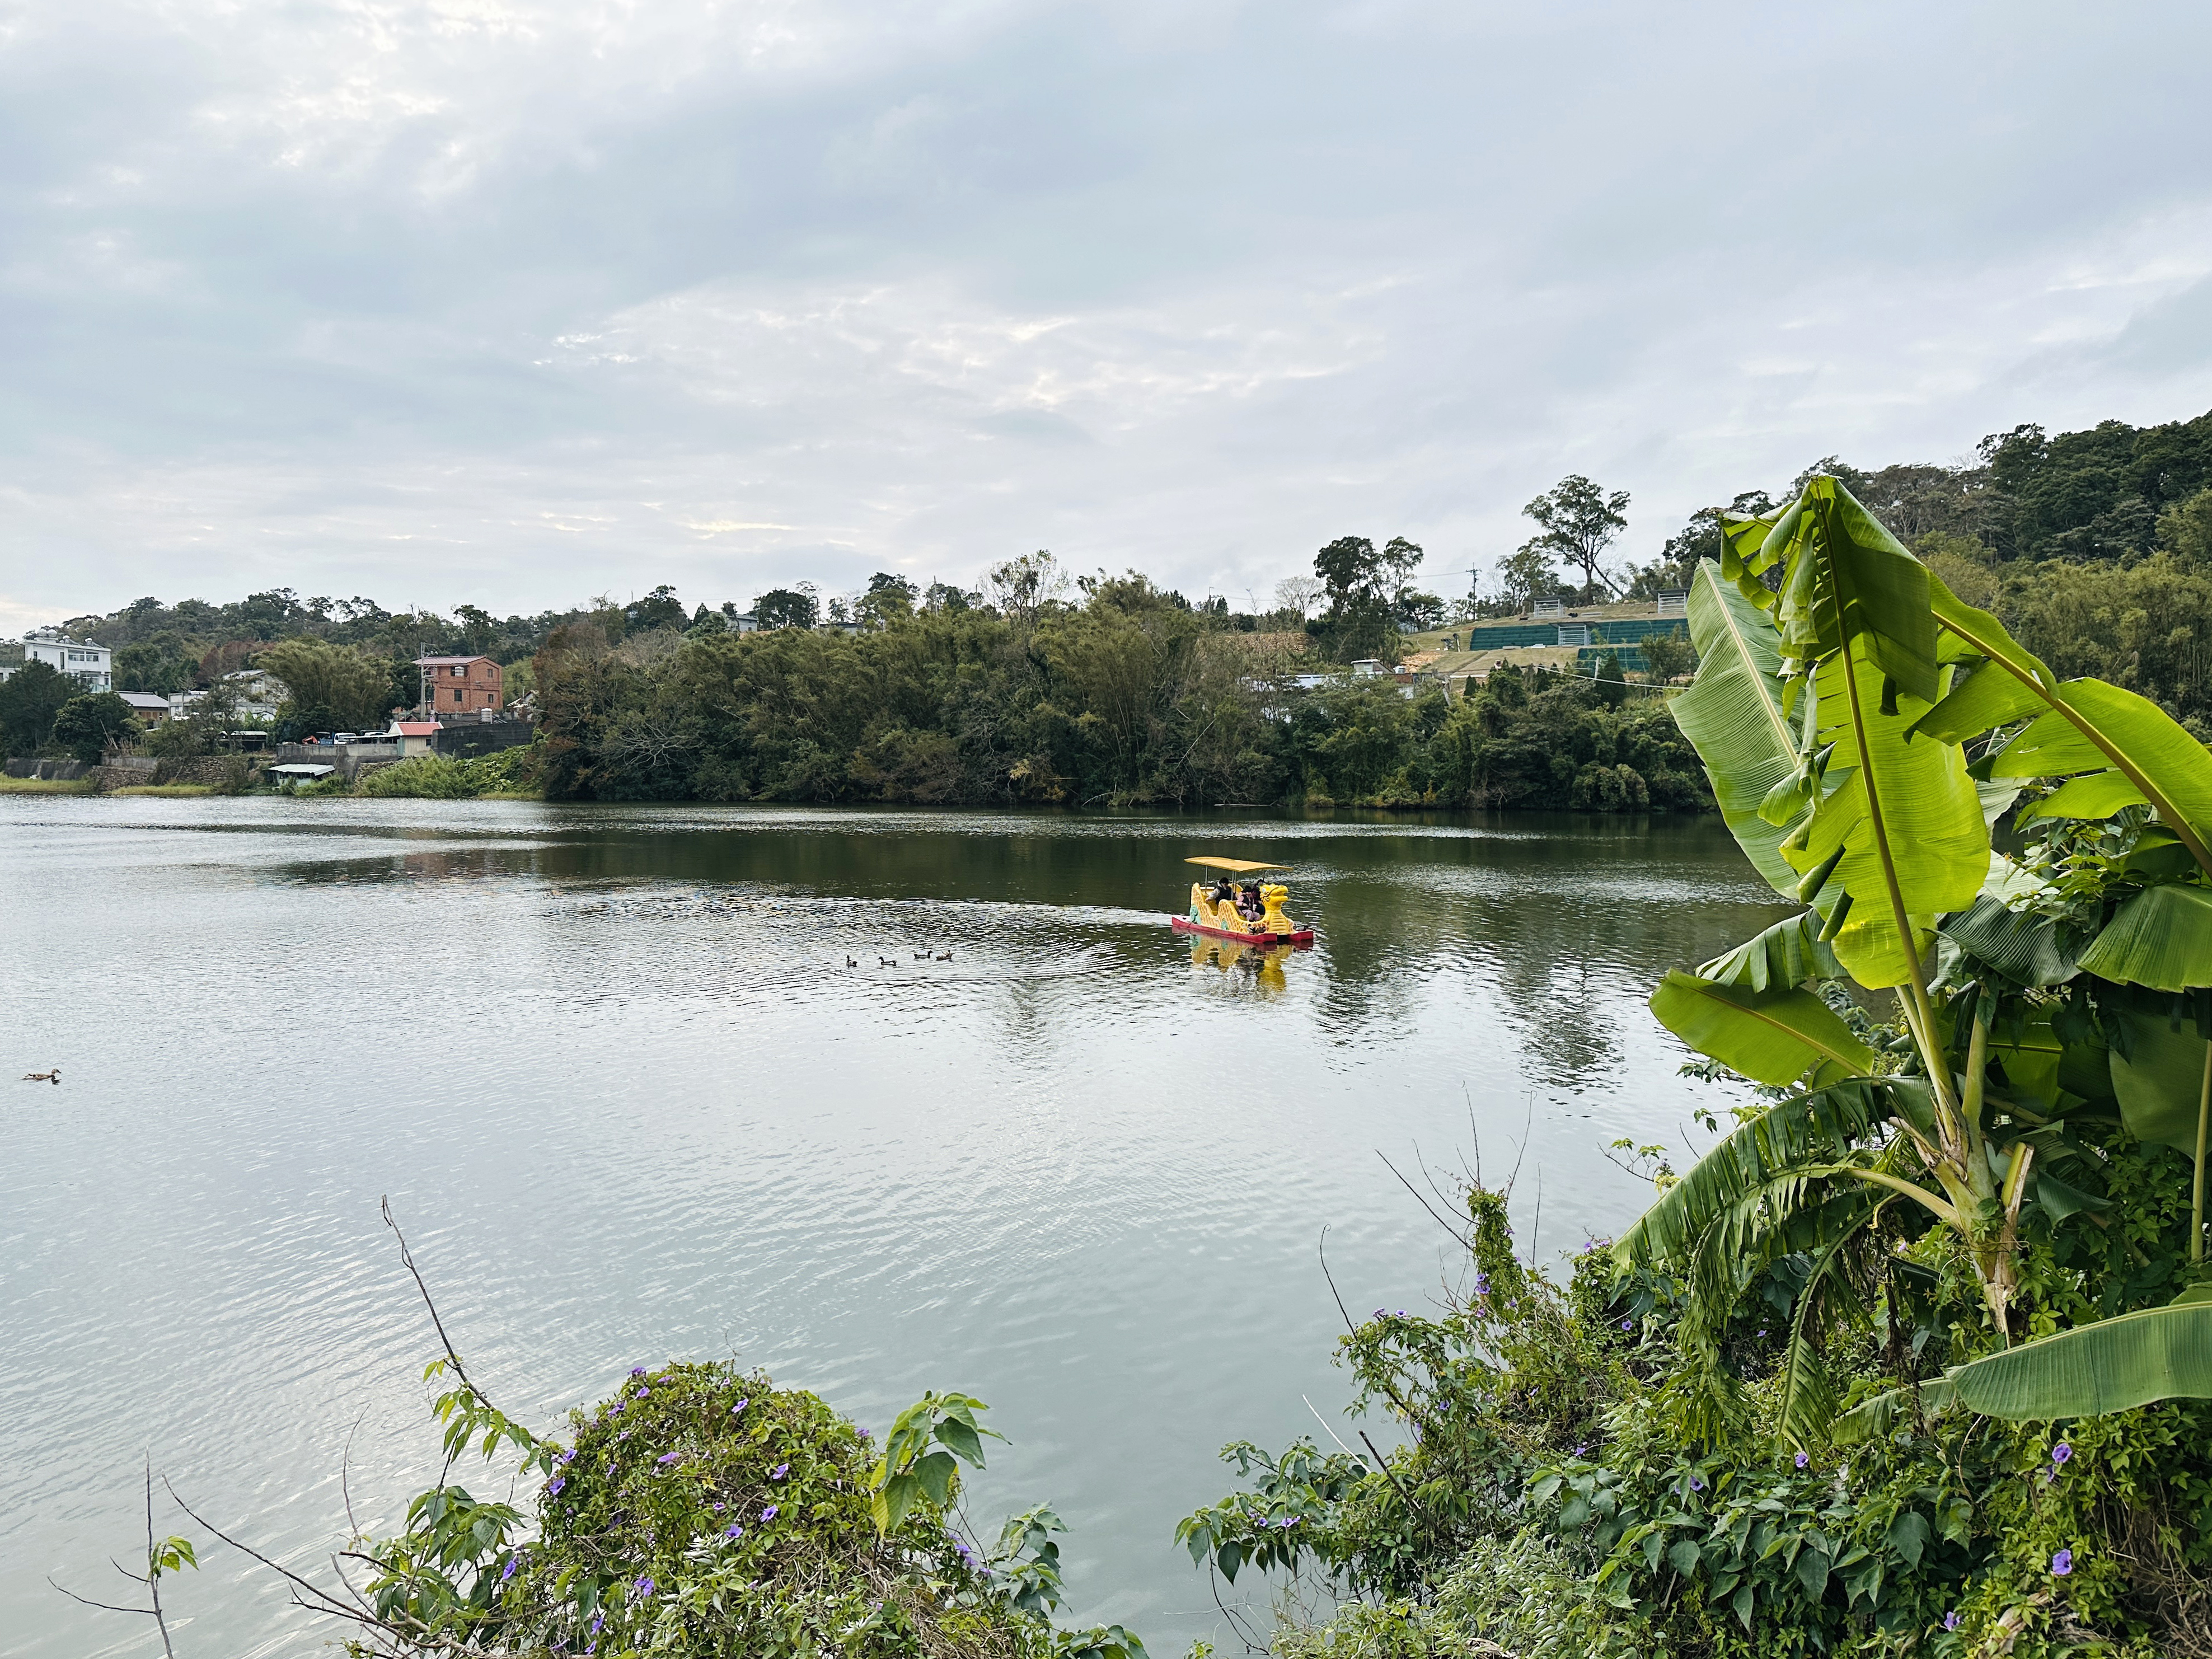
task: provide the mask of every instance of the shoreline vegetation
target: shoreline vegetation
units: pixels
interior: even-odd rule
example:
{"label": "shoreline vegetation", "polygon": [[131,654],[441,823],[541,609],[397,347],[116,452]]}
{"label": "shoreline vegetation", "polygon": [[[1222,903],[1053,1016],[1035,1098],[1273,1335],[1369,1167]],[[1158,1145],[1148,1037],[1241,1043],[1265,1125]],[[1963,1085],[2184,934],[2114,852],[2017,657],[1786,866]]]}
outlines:
{"label": "shoreline vegetation", "polygon": [[[215,752],[236,715],[242,680],[281,691],[272,736],[377,728],[419,695],[418,655],[483,653],[503,664],[507,696],[529,697],[540,724],[530,767],[480,791],[463,775],[423,770],[419,785],[441,799],[536,791],[548,799],[1193,806],[1535,807],[1623,811],[1711,810],[1713,798],[1668,704],[1601,659],[1595,674],[1504,673],[1468,696],[1346,671],[1443,644],[1443,629],[1517,613],[1544,596],[1586,605],[1684,587],[1701,562],[1723,558],[1724,520],[1772,507],[1763,489],[1692,515],[1648,564],[1607,564],[1630,501],[1577,475],[1526,507],[1538,532],[1499,565],[1497,592],[1446,602],[1414,586],[1424,550],[1403,538],[1338,537],[1277,588],[1273,608],[1164,590],[1142,574],[1076,575],[1044,551],[1000,562],[975,590],[878,571],[861,591],[824,597],[810,583],[689,611],[666,583],[638,598],[503,619],[468,604],[449,617],[274,589],[229,605],[150,599],[65,626],[112,643],[120,691],[206,693],[193,718],[140,732],[119,696],[91,696],[40,663],[0,682],[0,744],[10,756],[72,754],[88,762],[119,741],[177,760]],[[1783,499],[1828,476],[1876,510],[1926,568],[2065,678],[2094,677],[2151,700],[2199,740],[2212,732],[2212,415],[2142,428],[2115,421],[2054,436],[2031,424],[1984,438],[1972,464],[1856,469],[1831,456],[1798,477]],[[1650,664],[1663,682],[1695,665],[1669,647]]]}

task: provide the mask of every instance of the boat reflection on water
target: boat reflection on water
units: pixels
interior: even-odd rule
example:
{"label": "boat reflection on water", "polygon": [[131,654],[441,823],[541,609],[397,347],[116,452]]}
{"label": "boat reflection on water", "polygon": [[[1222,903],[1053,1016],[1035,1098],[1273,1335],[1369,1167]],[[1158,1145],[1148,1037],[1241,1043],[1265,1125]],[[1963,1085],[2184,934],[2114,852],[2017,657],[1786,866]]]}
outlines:
{"label": "boat reflection on water", "polygon": [[1237,981],[1250,984],[1267,994],[1279,994],[1288,988],[1285,966],[1295,948],[1286,944],[1261,948],[1200,937],[1194,939],[1190,962],[1194,969],[1211,965],[1225,976],[1233,975]]}

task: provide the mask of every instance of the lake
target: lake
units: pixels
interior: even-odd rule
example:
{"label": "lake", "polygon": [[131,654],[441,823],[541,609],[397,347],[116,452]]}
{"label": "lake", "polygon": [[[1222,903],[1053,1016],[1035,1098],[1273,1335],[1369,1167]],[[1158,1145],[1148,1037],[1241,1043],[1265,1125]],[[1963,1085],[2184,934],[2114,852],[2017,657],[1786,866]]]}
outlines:
{"label": "lake", "polygon": [[[927,1388],[978,1394],[1010,1441],[969,1489],[977,1522],[1047,1501],[1068,1522],[1069,1619],[1127,1622],[1168,1659],[1220,1620],[1172,1525],[1233,1485],[1220,1444],[1349,1431],[1332,1344],[1343,1328],[1316,1247],[1355,1313],[1425,1304],[1455,1271],[1449,1239],[1389,1170],[1513,1169],[1517,1236],[1546,1258],[1620,1229],[1650,1194],[1600,1153],[1617,1136],[1684,1145],[1691,1109],[1731,1097],[1676,1074],[1686,1053],[1648,1015],[1649,987],[1785,915],[1715,821],[1547,816],[1267,817],[0,796],[0,985],[5,985],[0,1173],[0,1652],[39,1657],[158,1653],[150,1621],[77,1608],[45,1581],[108,1598],[141,1534],[144,1457],[223,1528],[310,1571],[346,1534],[341,1467],[363,1525],[382,1530],[438,1468],[422,1370],[437,1340],[377,1211],[387,1194],[473,1376],[511,1415],[550,1427],[640,1363],[737,1356],[877,1429]],[[1187,902],[1189,855],[1211,851],[1292,864],[1292,910],[1320,942],[1266,971],[1200,959],[1164,921]],[[170,1583],[180,1656],[313,1653],[337,1632],[290,1609],[275,1578],[210,1539],[199,1571]],[[163,1502],[158,1529],[197,1531]],[[58,1065],[59,1086],[13,1080]]]}

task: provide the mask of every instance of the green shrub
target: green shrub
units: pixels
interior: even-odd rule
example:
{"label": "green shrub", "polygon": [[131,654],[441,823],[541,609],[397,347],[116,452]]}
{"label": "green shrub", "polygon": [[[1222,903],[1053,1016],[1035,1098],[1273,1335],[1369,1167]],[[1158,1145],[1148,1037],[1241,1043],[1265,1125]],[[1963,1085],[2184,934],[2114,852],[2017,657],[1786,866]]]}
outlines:
{"label": "green shrub", "polygon": [[466,799],[484,793],[470,769],[470,763],[456,762],[433,754],[409,757],[362,774],[354,788],[356,794],[374,798]]}
{"label": "green shrub", "polygon": [[993,1595],[982,1565],[934,1504],[919,1504],[887,1537],[878,1538],[870,1511],[869,1472],[876,1454],[866,1435],[808,1392],[775,1389],[765,1375],[718,1364],[683,1364],[634,1372],[617,1397],[572,1419],[573,1444],[556,1455],[538,1500],[540,1533],[501,1593],[510,1650],[667,1651],[703,1659],[810,1654],[892,1658],[1046,1655],[1054,1649],[1049,1625],[1007,1607]]}
{"label": "green shrub", "polygon": [[[1286,1626],[1273,1640],[1282,1659],[1388,1659],[1504,1653],[1530,1659],[1776,1659],[1803,1654],[1980,1656],[2202,1659],[2212,1655],[2212,1402],[2181,1399],[2071,1424],[2006,1423],[1958,1410],[1896,1423],[1887,1434],[1800,1455],[1776,1437],[1789,1318],[1811,1259],[1790,1255],[1753,1280],[1717,1352],[1681,1343],[1682,1285],[1645,1271],[1617,1281],[1611,1253],[1593,1247],[1563,1287],[1514,1257],[1500,1194],[1468,1194],[1469,1281],[1435,1316],[1378,1310],[1339,1343],[1364,1408],[1387,1413],[1410,1437],[1382,1466],[1302,1441],[1278,1455],[1243,1443],[1225,1450],[1244,1487],[1184,1520],[1177,1534],[1200,1563],[1224,1577],[1267,1570],[1310,1579],[1346,1601],[1325,1624]],[[1894,1242],[1899,1259],[1929,1271],[1878,1297],[1868,1327],[1829,1353],[1845,1405],[1982,1350],[1979,1292],[1946,1231]],[[2112,1294],[2118,1311],[2170,1297],[2186,1254],[2187,1206],[2132,1206],[2130,1226],[2030,1233],[2021,1270],[2029,1318]],[[2079,1141],[2112,1194],[2171,1188],[2173,1156],[2111,1126]],[[1717,1438],[1698,1430],[1712,1363],[1723,1365],[1744,1401]]]}

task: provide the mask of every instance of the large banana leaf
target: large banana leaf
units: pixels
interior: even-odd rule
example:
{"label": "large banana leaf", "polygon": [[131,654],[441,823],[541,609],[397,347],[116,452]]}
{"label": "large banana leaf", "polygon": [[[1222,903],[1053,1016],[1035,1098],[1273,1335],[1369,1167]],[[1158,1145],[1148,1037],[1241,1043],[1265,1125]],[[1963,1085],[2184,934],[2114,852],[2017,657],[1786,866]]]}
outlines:
{"label": "large banana leaf", "polygon": [[1624,1267],[1655,1261],[1687,1262],[1698,1241],[1723,1212],[1796,1168],[1812,1161],[1841,1158],[1891,1115],[1887,1085],[1870,1079],[1853,1079],[1784,1100],[1741,1125],[1707,1152],[1680,1180],[1665,1190],[1615,1244],[1615,1257]]}
{"label": "large banana leaf", "polygon": [[1724,521],[1723,570],[1754,604],[1765,604],[1764,573],[1779,565],[1783,572],[1780,590],[1771,601],[1787,653],[1802,659],[1826,659],[1853,645],[1903,690],[1929,704],[1938,698],[1937,628],[1930,605],[1930,576],[1920,563],[1832,477],[1810,478],[1797,501],[1780,514],[1762,535],[1751,529],[1765,520]]}
{"label": "large banana leaf", "polygon": [[[1944,631],[1988,661],[1961,681],[1918,722],[1917,732],[1954,744],[2022,718],[2036,717],[2036,724],[2007,749],[1990,770],[1993,777],[2025,777],[2117,772],[2183,839],[2198,866],[2212,872],[2212,755],[2154,704],[2131,692],[2092,678],[2060,683],[2045,665],[2018,644],[1994,616],[1960,601],[1940,581],[1930,580],[1930,605]],[[2069,815],[2097,798],[2087,783],[2051,816]],[[2070,726],[2078,743],[2061,744],[2044,721]],[[2105,783],[2102,799],[2123,805],[2126,795],[2117,783]],[[2027,769],[2039,761],[2045,770]]]}
{"label": "large banana leaf", "polygon": [[2110,1078],[2124,1124],[2140,1141],[2170,1146],[2194,1158],[2208,1045],[2191,1021],[2177,1024],[2164,1011],[2129,1005],[2112,1011],[2127,1036],[2125,1055],[2116,1047],[2109,1055]]}
{"label": "large banana leaf", "polygon": [[1824,1063],[1850,1074],[1863,1074],[1871,1067],[1874,1056],[1838,1015],[1813,993],[1795,988],[1756,991],[1745,985],[1724,985],[1678,970],[1668,973],[1649,1000],[1659,1021],[1692,1048],[1755,1080],[1777,1085],[1790,1083]]}
{"label": "large banana leaf", "polygon": [[2018,1028],[2006,1027],[1990,1042],[1989,1060],[1993,1071],[2001,1071],[2003,1097],[2048,1118],[2059,1111],[2059,1073],[2064,1048],[2053,1030],[2048,1008],[2039,1010]]}
{"label": "large banana leaf", "polygon": [[2166,884],[2148,888],[2126,902],[2081,956],[2080,967],[2103,978],[2168,992],[2212,986],[2212,893],[2196,887]]}
{"label": "large banana leaf", "polygon": [[1693,684],[1671,700],[1670,711],[1705,765],[1724,821],[1756,869],[1780,892],[1794,899],[1798,878],[1778,849],[1789,826],[1771,824],[1759,817],[1760,803],[1798,764],[1795,739],[1782,707],[1779,649],[1773,623],[1706,562],[1699,562],[1688,597],[1688,620],[1700,659]]}
{"label": "large banana leaf", "polygon": [[[1817,870],[1841,852],[1829,882],[1850,896],[1853,908],[1833,944],[1838,958],[1863,986],[1880,988],[1903,984],[1929,944],[1937,916],[1971,906],[1990,867],[1988,830],[1960,750],[1954,744],[1912,739],[1908,732],[1923,706],[1886,680],[1880,667],[1847,648],[1821,663],[1814,677],[1816,744],[1834,745],[1830,769],[1850,769],[1842,785],[1815,805],[1809,820],[1782,843],[1784,855],[1800,872]],[[1896,916],[1901,907],[1912,933],[1909,945],[1900,938]]]}
{"label": "large banana leaf", "polygon": [[2023,817],[2023,823],[2042,818],[2106,818],[2126,806],[2148,804],[2148,799],[2134,781],[2118,770],[2107,770],[2071,778],[2051,794],[2035,802]]}
{"label": "large banana leaf", "polygon": [[1697,977],[1716,983],[1746,987],[1758,992],[1802,986],[1811,979],[1839,977],[1843,971],[1832,950],[1818,938],[1820,917],[1812,912],[1775,923],[1735,949],[1700,966]]}
{"label": "large banana leaf", "polygon": [[2034,1340],[1959,1367],[1948,1376],[1953,1398],[1978,1413],[2013,1420],[2038,1420],[2100,1415],[2171,1398],[2212,1398],[2212,1303],[2192,1303],[2125,1314]]}
{"label": "large banana leaf", "polygon": [[1836,1415],[1837,1393],[1820,1351],[1820,1338],[1832,1332],[1863,1328],[1871,1319],[1866,1285],[1869,1258],[1877,1257],[1881,1243],[1870,1225],[1889,1197],[1862,1188],[1832,1201],[1853,1204],[1856,1212],[1848,1225],[1811,1252],[1809,1273],[1794,1308],[1782,1371],[1783,1390],[1775,1407],[1779,1438],[1786,1444],[1805,1451],[1816,1448]]}
{"label": "large banana leaf", "polygon": [[2062,941],[2057,919],[2031,911],[2014,911],[2002,899],[1984,890],[1966,910],[1948,917],[1939,930],[1968,957],[2021,986],[2045,987],[2063,983],[2075,975],[2079,965]]}

